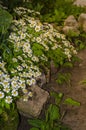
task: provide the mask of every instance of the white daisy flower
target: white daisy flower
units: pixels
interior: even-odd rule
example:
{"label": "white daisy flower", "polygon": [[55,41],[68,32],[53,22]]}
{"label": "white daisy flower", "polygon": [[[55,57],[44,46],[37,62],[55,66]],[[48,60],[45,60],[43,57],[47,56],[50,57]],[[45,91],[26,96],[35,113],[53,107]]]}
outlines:
{"label": "white daisy flower", "polygon": [[41,74],[41,72],[35,72],[34,75],[35,78],[39,77]]}
{"label": "white daisy flower", "polygon": [[29,72],[28,74],[28,78],[32,78],[32,73]]}
{"label": "white daisy flower", "polygon": [[18,89],[18,82],[14,81],[12,81],[11,84],[13,89]]}
{"label": "white daisy flower", "polygon": [[23,101],[28,101],[28,95],[24,95],[23,97]]}
{"label": "white daisy flower", "polygon": [[4,65],[1,61],[0,63],[0,68],[3,68],[4,66]]}
{"label": "white daisy flower", "polygon": [[32,84],[32,80],[29,80],[28,78],[27,83],[27,84],[31,86]]}
{"label": "white daisy flower", "polygon": [[10,75],[9,74],[5,74],[4,73],[3,78],[9,82],[10,82]]}
{"label": "white daisy flower", "polygon": [[17,58],[22,61],[24,59],[20,56],[17,57]]}
{"label": "white daisy flower", "polygon": [[32,77],[31,81],[33,85],[36,84],[36,80],[33,78]]}
{"label": "white daisy flower", "polygon": [[14,90],[12,90],[12,96],[16,97],[17,95],[18,97],[18,91]]}
{"label": "white daisy flower", "polygon": [[41,42],[41,38],[39,37],[37,37],[36,40],[39,44]]}
{"label": "white daisy flower", "polygon": [[16,73],[18,71],[14,69],[13,70],[12,68],[11,73]]}
{"label": "white daisy flower", "polygon": [[2,76],[4,74],[0,69],[0,76]]}
{"label": "white daisy flower", "polygon": [[28,47],[24,46],[23,47],[23,52],[26,53],[28,52]]}
{"label": "white daisy flower", "polygon": [[13,62],[17,62],[18,60],[15,58],[12,59]]}
{"label": "white daisy flower", "polygon": [[5,102],[9,104],[11,104],[13,99],[12,98],[11,96],[6,96]]}
{"label": "white daisy flower", "polygon": [[4,88],[3,91],[7,93],[11,92],[10,91],[10,88],[8,86]]}
{"label": "white daisy flower", "polygon": [[17,67],[18,71],[22,71],[23,69],[23,67],[21,66],[19,66]]}
{"label": "white daisy flower", "polygon": [[36,32],[38,32],[42,29],[41,28],[40,26],[36,26],[35,29]]}
{"label": "white daisy flower", "polygon": [[28,94],[29,97],[32,97],[33,95],[32,91],[31,93],[30,91]]}
{"label": "white daisy flower", "polygon": [[27,68],[27,64],[25,63],[20,64],[25,68]]}
{"label": "white daisy flower", "polygon": [[25,83],[19,83],[19,86],[23,89],[27,88],[26,87]]}
{"label": "white daisy flower", "polygon": [[65,47],[69,47],[70,46],[70,42],[64,40],[63,42],[65,46]]}
{"label": "white daisy flower", "polygon": [[36,21],[31,21],[30,26],[32,28],[36,26]]}
{"label": "white daisy flower", "polygon": [[20,77],[19,79],[19,76],[14,76],[12,79],[12,81],[17,81],[15,82],[19,81]]}
{"label": "white daisy flower", "polygon": [[4,98],[4,94],[1,90],[0,93],[0,99]]}
{"label": "white daisy flower", "polygon": [[32,57],[32,61],[34,61],[38,62],[39,61],[38,57],[34,56]]}
{"label": "white daisy flower", "polygon": [[30,57],[31,58],[32,57],[32,53],[27,52],[29,53],[27,54],[29,58]]}
{"label": "white daisy flower", "polygon": [[25,80],[22,78],[20,78],[19,82],[21,83],[25,83]]}
{"label": "white daisy flower", "polygon": [[75,51],[74,49],[73,52],[76,56],[77,52],[76,49]]}
{"label": "white daisy flower", "polygon": [[23,90],[22,88],[23,93],[26,94],[28,93],[28,90],[24,88]]}
{"label": "white daisy flower", "polygon": [[4,88],[5,87],[10,85],[9,81],[5,80],[4,80],[2,84],[3,84]]}

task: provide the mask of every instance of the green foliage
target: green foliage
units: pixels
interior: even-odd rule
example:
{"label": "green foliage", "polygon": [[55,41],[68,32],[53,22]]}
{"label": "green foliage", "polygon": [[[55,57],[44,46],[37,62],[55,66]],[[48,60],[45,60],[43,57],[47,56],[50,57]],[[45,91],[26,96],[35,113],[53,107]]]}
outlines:
{"label": "green foliage", "polygon": [[[7,54],[5,55],[6,52],[9,53],[10,53],[9,48],[7,44],[7,39],[9,35],[8,30],[9,29],[13,19],[12,15],[7,11],[4,9],[3,10],[0,6],[0,56],[5,56],[5,59],[7,56],[8,58]],[[11,56],[9,54],[8,55]]]}
{"label": "green foliage", "polygon": [[71,30],[70,29],[67,35],[72,38],[77,37],[79,36],[79,32],[75,32]]}
{"label": "green foliage", "polygon": [[60,105],[63,98],[63,93],[60,93],[58,94],[54,92],[50,92],[51,97],[54,97],[55,101],[55,104],[59,106]]}
{"label": "green foliage", "polygon": [[[36,11],[40,11],[43,14],[51,12],[53,10],[56,3],[56,0],[53,0],[53,1],[52,0],[37,0],[35,1],[35,0],[31,0],[32,8],[34,8]],[[29,2],[28,4],[30,4]],[[42,7],[40,8],[40,7]],[[40,10],[41,9],[41,10]]]}
{"label": "green foliage", "polygon": [[78,102],[72,99],[72,98],[68,98],[63,102],[66,104],[76,106],[80,106],[80,102]]}
{"label": "green foliage", "polygon": [[60,107],[62,102],[69,105],[70,104],[76,106],[74,105],[79,106],[80,106],[80,103],[76,101],[71,98],[68,98],[63,101],[63,94],[61,93],[57,94],[56,92],[51,92],[50,95],[52,97],[54,97],[55,103],[56,104],[50,104],[48,108],[45,112],[45,119],[30,119],[28,120],[29,124],[33,127],[29,130],[71,130],[71,129],[62,123],[62,119],[63,115],[60,111]]}
{"label": "green foliage", "polygon": [[[57,29],[54,28],[52,24],[44,23],[41,22],[36,15],[40,13],[33,10],[30,10],[26,8],[20,7],[19,7],[14,10],[16,15],[18,19],[12,21],[11,29],[10,27],[11,32],[8,39],[1,38],[3,39],[0,45],[0,77],[1,75],[0,82],[2,83],[0,86],[0,90],[1,96],[0,100],[1,104],[1,108],[9,108],[12,103],[18,98],[24,94],[26,89],[26,93],[30,93],[26,86],[31,86],[36,83],[36,79],[40,76],[42,72],[47,73],[44,71],[50,68],[50,63],[52,60],[56,67],[65,65],[64,64],[64,62],[66,66],[72,66],[71,62],[73,57],[77,53],[75,49],[72,44],[68,41],[66,40],[65,35],[59,33]],[[65,75],[66,78],[60,76],[61,80],[65,81],[67,80],[69,75]],[[25,98],[24,96],[24,100],[28,100],[29,96],[26,96]]]}
{"label": "green foliage", "polygon": [[61,116],[60,114],[59,107],[55,106],[57,105],[50,104],[50,105],[46,114],[47,118],[46,116],[46,121],[50,120],[48,119],[53,120],[59,120]]}
{"label": "green foliage", "polygon": [[61,66],[63,65],[65,60],[63,59],[66,59],[66,55],[65,57],[64,53],[61,48],[56,48],[58,49],[53,50],[55,51],[51,50],[49,51],[47,55],[50,59],[53,59],[55,65],[58,66],[56,65]]}
{"label": "green foliage", "polygon": [[69,67],[67,68],[73,68],[73,63],[69,62],[64,62],[63,67],[67,67],[65,68]]}
{"label": "green foliage", "polygon": [[57,80],[57,83],[61,85],[61,84],[65,83],[69,85],[70,87],[70,80],[71,74],[69,73],[58,73],[58,76],[56,82]]}
{"label": "green foliage", "polygon": [[64,94],[62,93],[58,93],[58,94],[55,92],[51,92],[50,94],[53,98],[54,96],[55,102],[55,104],[59,106],[61,105],[61,102],[64,104],[76,106],[80,106],[80,102],[79,102],[74,99],[70,98],[71,97],[64,99],[66,100],[63,100]]}
{"label": "green foliage", "polygon": [[83,30],[82,32],[82,29],[80,29],[80,33],[76,35],[76,33],[71,32],[66,36],[69,41],[73,42],[75,46],[77,49],[77,50],[81,50],[85,48],[86,48],[86,34]]}
{"label": "green foliage", "polygon": [[12,12],[15,7],[21,5],[22,7],[23,1],[24,0],[0,0],[3,2],[3,6],[7,7],[9,11],[11,11]]}
{"label": "green foliage", "polygon": [[37,43],[34,43],[33,47],[32,45],[32,49],[35,55],[37,56],[41,55],[39,56],[42,56],[44,52],[44,47],[41,45]]}
{"label": "green foliage", "polygon": [[13,130],[11,129],[16,130],[17,130],[18,125],[19,121],[19,118],[18,113],[16,109],[11,109],[11,111],[9,110],[4,109],[6,110],[1,114],[0,115],[0,129],[3,130]]}
{"label": "green foliage", "polygon": [[34,127],[29,130],[38,130],[40,129]]}
{"label": "green foliage", "polygon": [[82,85],[86,85],[86,79],[84,79],[80,81],[79,84]]}
{"label": "green foliage", "polygon": [[0,33],[2,33],[2,34],[7,32],[7,30],[9,27],[12,21],[12,15],[7,11],[1,8],[0,9]]}
{"label": "green foliage", "polygon": [[70,130],[67,126],[65,127],[60,121],[61,116],[59,107],[57,105],[51,104],[50,105],[47,111],[46,110],[45,120],[37,119],[30,119],[28,120],[29,124],[33,126],[30,130],[36,130],[37,127],[37,130]]}
{"label": "green foliage", "polygon": [[33,0],[26,5],[30,6],[28,7],[31,8],[37,11],[40,11],[41,15],[41,20],[43,21],[52,22],[50,23],[55,22],[59,24],[59,25],[63,24],[64,19],[68,17],[69,15],[73,15],[77,18],[81,12],[86,11],[84,8],[78,7],[74,5],[73,4],[73,0],[59,0],[61,1],[57,0],[52,0],[54,1],[50,0],[44,0],[46,1],[40,0],[36,0],[38,1]]}

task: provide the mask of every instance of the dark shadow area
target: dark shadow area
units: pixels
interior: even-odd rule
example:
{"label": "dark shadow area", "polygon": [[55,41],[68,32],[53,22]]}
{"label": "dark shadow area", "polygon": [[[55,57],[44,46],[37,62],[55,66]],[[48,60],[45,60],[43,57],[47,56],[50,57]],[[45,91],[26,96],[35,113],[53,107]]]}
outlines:
{"label": "dark shadow area", "polygon": [[27,117],[20,115],[19,116],[19,121],[20,119],[19,123],[18,130],[30,130],[31,127],[30,126],[28,123],[27,119],[28,121],[28,118]]}

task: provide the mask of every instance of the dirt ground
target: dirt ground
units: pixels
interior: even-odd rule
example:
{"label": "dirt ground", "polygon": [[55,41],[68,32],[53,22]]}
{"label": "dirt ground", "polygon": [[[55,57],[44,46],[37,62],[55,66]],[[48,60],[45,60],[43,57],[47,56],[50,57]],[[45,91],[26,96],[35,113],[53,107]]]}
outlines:
{"label": "dirt ground", "polygon": [[48,83],[48,87],[51,87],[51,89],[57,92],[61,92],[65,94],[64,95],[65,98],[70,97],[80,102],[81,104],[81,105],[77,107],[75,106],[63,106],[64,108],[62,109],[67,111],[67,112],[63,120],[64,123],[69,125],[72,129],[73,130],[86,130],[86,86],[85,84],[81,84],[80,82],[86,79],[86,49],[84,50],[80,52],[79,52],[78,56],[81,60],[79,64],[78,62],[71,71],[71,84],[70,86],[66,85],[62,85],[62,86],[57,85],[57,84],[53,78],[53,80],[49,85]]}
{"label": "dirt ground", "polygon": [[[70,97],[80,102],[81,104],[81,105],[77,107],[75,106],[68,106],[70,105],[66,106],[64,104],[62,110],[67,112],[63,119],[63,122],[68,125],[69,125],[71,129],[72,127],[72,130],[86,130],[86,85],[82,84],[80,84],[81,81],[85,79],[86,79],[86,49],[84,50],[80,52],[79,52],[78,56],[81,60],[82,61],[73,66],[75,67],[72,69],[71,70],[71,84],[70,86],[66,84],[65,84],[61,86],[60,86],[55,82],[55,78],[57,74],[53,74],[52,79],[50,83],[46,85],[47,89],[49,89],[58,93],[58,92],[62,92],[64,94],[64,98]],[[20,125],[18,130],[29,130],[30,127],[29,126],[27,122],[27,118],[23,117],[21,117],[21,120]]]}

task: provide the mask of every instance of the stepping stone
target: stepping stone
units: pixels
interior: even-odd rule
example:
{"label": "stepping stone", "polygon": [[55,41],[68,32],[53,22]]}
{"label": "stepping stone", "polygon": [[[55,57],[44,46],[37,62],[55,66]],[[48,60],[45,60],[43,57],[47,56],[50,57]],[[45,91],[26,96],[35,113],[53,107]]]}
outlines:
{"label": "stepping stone", "polygon": [[21,114],[27,117],[38,117],[40,114],[42,110],[44,105],[45,105],[49,98],[49,93],[36,85],[32,86],[31,87],[31,91],[33,92],[33,96],[32,99],[27,100],[29,101],[23,101],[23,99],[21,99],[18,101],[17,102],[17,107],[20,113]]}

